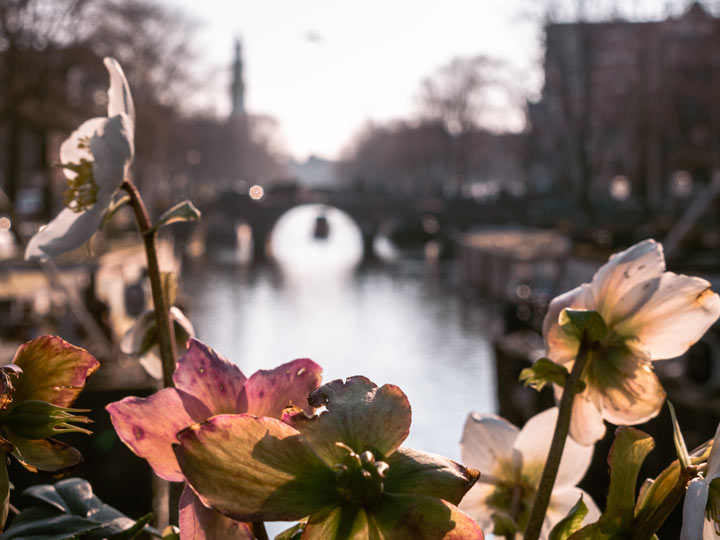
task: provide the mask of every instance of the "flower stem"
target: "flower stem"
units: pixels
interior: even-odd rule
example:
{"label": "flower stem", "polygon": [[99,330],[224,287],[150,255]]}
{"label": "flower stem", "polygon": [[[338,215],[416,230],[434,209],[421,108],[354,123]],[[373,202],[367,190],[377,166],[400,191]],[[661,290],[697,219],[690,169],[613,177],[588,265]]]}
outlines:
{"label": "flower stem", "polygon": [[162,365],[163,379],[163,388],[173,387],[172,376],[176,366],[176,355],[174,333],[168,310],[170,306],[166,306],[156,248],[156,231],[152,230],[152,225],[144,203],[136,186],[129,180],[125,180],[121,187],[130,195],[130,204],[133,210],[137,224],[144,242],[147,260],[147,269],[150,282],[156,320],[159,347]]}
{"label": "flower stem", "polygon": [[569,430],[573,404],[578,388],[579,381],[587,360],[587,347],[583,338],[572,369],[567,378],[559,406],[558,417],[550,448],[540,481],[523,540],[537,540],[539,537],[554,485]]}
{"label": "flower stem", "polygon": [[252,525],[253,532],[257,540],[269,540],[268,534],[265,527],[264,522],[253,522]]}

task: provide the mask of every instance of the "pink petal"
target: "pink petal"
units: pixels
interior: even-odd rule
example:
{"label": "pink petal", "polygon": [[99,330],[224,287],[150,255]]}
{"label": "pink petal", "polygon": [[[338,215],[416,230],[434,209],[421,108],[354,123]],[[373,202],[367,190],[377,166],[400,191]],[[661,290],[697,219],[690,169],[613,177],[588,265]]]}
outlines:
{"label": "pink petal", "polygon": [[173,380],[183,402],[185,408],[195,421],[202,422],[214,414],[233,413],[237,412],[237,404],[241,396],[246,379],[240,369],[211,348],[196,339],[189,339],[188,348],[178,361],[176,370],[173,376]]}
{"label": "pink petal", "polygon": [[272,370],[261,370],[254,373],[245,383],[244,390],[236,407],[236,412],[248,412],[257,416],[265,416],[280,418],[284,409],[290,404],[302,408],[306,413],[311,414],[315,408],[310,406],[307,399],[310,392],[319,386],[322,378],[322,368],[312,360],[306,359],[298,359],[280,366]]}
{"label": "pink petal", "polygon": [[254,540],[254,536],[251,527],[246,523],[233,520],[203,505],[190,487],[185,486],[179,502],[179,523],[181,540],[213,540],[217,539],[230,540]]}
{"label": "pink petal", "polygon": [[108,404],[106,408],[110,414],[114,428],[121,440],[137,455],[147,460],[157,475],[169,481],[183,481],[184,477],[179,467],[171,445],[176,442],[176,434],[193,423],[193,419],[186,412],[178,392],[168,387],[146,398],[128,397],[120,401]]}

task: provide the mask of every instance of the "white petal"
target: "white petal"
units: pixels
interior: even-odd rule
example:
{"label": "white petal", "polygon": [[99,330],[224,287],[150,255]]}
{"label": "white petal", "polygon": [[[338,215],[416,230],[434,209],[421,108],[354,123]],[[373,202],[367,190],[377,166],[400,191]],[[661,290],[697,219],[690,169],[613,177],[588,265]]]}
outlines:
{"label": "white petal", "polygon": [[484,531],[492,529],[493,525],[491,514],[496,511],[489,507],[486,502],[495,490],[494,485],[477,482],[465,495],[458,506],[462,511],[466,513],[476,521]]}
{"label": "white petal", "polygon": [[461,454],[463,463],[467,466],[478,469],[482,472],[491,474],[500,461],[512,462],[513,456],[513,445],[519,432],[518,428],[502,418],[494,415],[473,413],[468,416],[464,428],[461,443]]}
{"label": "white petal", "polygon": [[698,540],[706,537],[703,533],[705,522],[705,511],[708,495],[708,486],[707,481],[695,478],[691,481],[686,491],[683,509],[683,522],[680,536],[680,540]]}
{"label": "white petal", "polygon": [[596,305],[591,288],[588,284],[584,284],[553,299],[549,306],[548,311],[543,322],[543,333],[547,350],[547,356],[556,362],[565,364],[574,360],[579,347],[579,341],[575,338],[570,336],[561,329],[558,323],[559,316],[563,309],[568,308],[594,310]]}
{"label": "white petal", "polygon": [[599,410],[594,403],[590,400],[586,392],[577,396],[574,401],[570,425],[569,435],[578,443],[585,446],[593,444],[604,436],[605,432],[605,424]]}
{"label": "white petal", "polygon": [[134,137],[131,125],[127,116],[123,115],[118,115],[107,120],[106,124],[90,140],[90,148],[94,159],[93,168],[94,179],[100,191],[109,191],[111,195],[121,185],[124,180],[134,153]]}
{"label": "white petal", "polygon": [[591,366],[590,379],[592,398],[595,403],[599,403],[602,417],[615,425],[634,425],[646,422],[659,413],[665,400],[666,395],[658,378],[653,371],[650,364],[634,356],[628,349],[615,347],[609,350],[605,359],[594,360]]}
{"label": "white petal", "polygon": [[[707,465],[707,469],[705,477],[710,481],[720,476],[720,425],[718,425],[713,442],[713,446],[711,450]],[[717,444],[714,442],[717,441]]]}
{"label": "white petal", "polygon": [[576,504],[581,497],[588,510],[587,514],[583,520],[582,524],[587,524],[592,523],[598,520],[600,516],[600,511],[596,504],[590,495],[579,488],[572,487],[567,489],[553,491],[546,515],[546,517],[543,528],[546,532],[546,538],[553,526],[566,517],[571,508]]}
{"label": "white petal", "polygon": [[120,343],[120,348],[123,353],[130,355],[135,355],[141,353],[142,344],[149,328],[155,323],[154,310],[148,309],[141,313],[130,328],[123,337]]}
{"label": "white petal", "polygon": [[[558,407],[553,407],[534,416],[524,425],[515,442],[515,448],[522,454],[523,473],[530,477],[539,476],[546,461],[554,432],[558,414]],[[594,447],[581,445],[568,437],[564,449],[555,484],[558,489],[567,486],[575,486],[584,476],[591,461]]]}
{"label": "white petal", "polygon": [[135,109],[130,89],[123,71],[120,65],[114,58],[106,57],[104,63],[110,75],[110,86],[108,92],[108,117],[112,117],[122,113],[126,114],[135,124]]}
{"label": "white petal", "polygon": [[91,238],[98,229],[102,220],[103,213],[109,202],[112,194],[108,194],[105,200],[98,200],[90,210],[78,213],[65,208],[42,230],[35,235],[29,242],[25,252],[25,259],[47,259],[79,247]]}
{"label": "white petal", "polygon": [[646,240],[610,257],[609,261],[599,269],[593,278],[591,285],[597,304],[597,309],[607,322],[616,303],[624,294],[637,284],[659,276],[665,271],[665,264],[662,246],[653,240]]}
{"label": "white petal", "polygon": [[[644,298],[642,293],[634,290],[627,293],[628,301],[623,297],[618,304],[626,311],[624,320],[617,323],[613,329],[619,334],[634,337],[628,344],[645,352],[653,360],[672,358],[679,356],[702,337],[707,330],[720,316],[720,297],[709,289],[711,284],[703,279],[667,272],[660,277],[656,285],[649,282],[655,290],[649,298]],[[636,301],[635,309],[628,309],[624,304],[630,305]],[[641,290],[646,284],[640,284]]]}
{"label": "white petal", "polygon": [[189,337],[195,337],[195,330],[191,322],[180,309],[175,306],[171,306],[169,309],[169,313],[172,319],[181,327],[185,330]]}
{"label": "white petal", "polygon": [[[91,138],[95,136],[98,132],[102,132],[109,119],[104,118],[94,118],[84,122],[60,145],[60,157],[61,163],[66,164],[70,163],[79,164],[82,158],[88,161],[93,161],[93,157],[87,144]],[[72,179],[76,177],[77,173],[68,169],[62,169],[67,178]],[[84,144],[80,148],[81,139],[84,139]]]}

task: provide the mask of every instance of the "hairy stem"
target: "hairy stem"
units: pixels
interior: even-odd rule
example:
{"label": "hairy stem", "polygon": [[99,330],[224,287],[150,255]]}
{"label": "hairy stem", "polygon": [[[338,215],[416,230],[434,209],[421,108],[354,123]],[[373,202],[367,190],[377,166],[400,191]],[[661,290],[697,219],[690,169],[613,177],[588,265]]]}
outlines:
{"label": "hairy stem", "polygon": [[170,306],[166,306],[156,248],[156,231],[153,231],[149,216],[143,201],[135,185],[129,180],[125,180],[121,187],[130,195],[130,204],[133,210],[137,224],[144,242],[147,260],[147,269],[150,282],[157,328],[158,332],[158,342],[162,364],[163,380],[163,387],[167,388],[173,386],[172,376],[176,366],[176,356],[174,331],[168,311]]}
{"label": "hairy stem", "polygon": [[583,339],[571,372],[567,378],[564,390],[560,401],[557,421],[551,445],[535,498],[523,540],[537,540],[539,537],[554,485],[569,430],[573,404],[578,388],[579,381],[587,360],[587,349]]}

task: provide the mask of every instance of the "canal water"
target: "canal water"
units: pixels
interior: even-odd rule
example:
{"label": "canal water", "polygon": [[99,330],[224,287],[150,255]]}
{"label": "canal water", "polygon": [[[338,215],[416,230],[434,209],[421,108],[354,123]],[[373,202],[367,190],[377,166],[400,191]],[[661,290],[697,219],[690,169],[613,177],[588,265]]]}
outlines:
{"label": "canal water", "polygon": [[[378,384],[395,383],[407,394],[413,410],[413,422],[406,445],[459,459],[459,439],[468,411],[496,412],[495,371],[487,327],[492,319],[485,308],[464,298],[462,293],[453,283],[453,267],[399,259],[391,264],[355,268],[357,233],[343,215],[323,211],[332,231],[327,238],[313,238],[304,224],[317,213],[316,207],[296,215],[297,221],[279,224],[273,237],[275,257],[283,263],[249,266],[213,264],[205,261],[184,268],[183,287],[190,300],[189,311],[198,337],[239,366],[246,375],[298,358],[309,357],[324,367],[324,381],[363,374]],[[285,230],[282,240],[276,235]]]}

